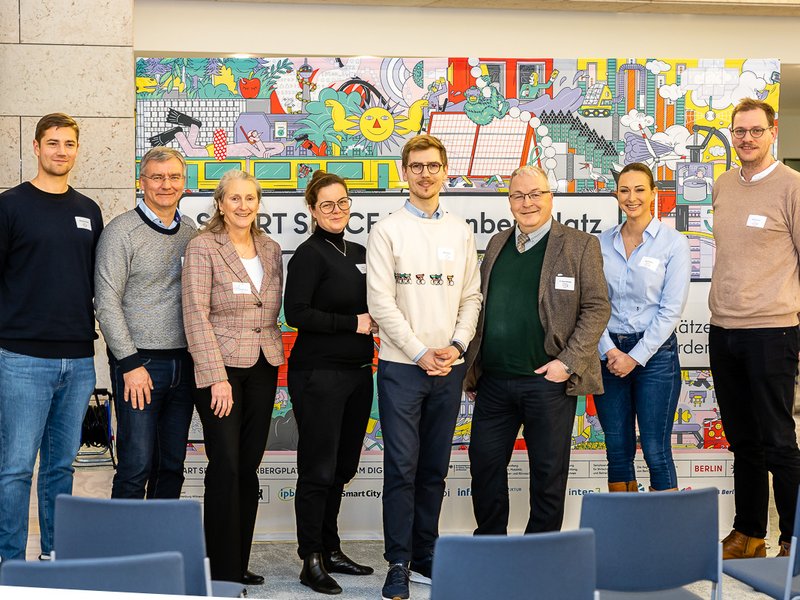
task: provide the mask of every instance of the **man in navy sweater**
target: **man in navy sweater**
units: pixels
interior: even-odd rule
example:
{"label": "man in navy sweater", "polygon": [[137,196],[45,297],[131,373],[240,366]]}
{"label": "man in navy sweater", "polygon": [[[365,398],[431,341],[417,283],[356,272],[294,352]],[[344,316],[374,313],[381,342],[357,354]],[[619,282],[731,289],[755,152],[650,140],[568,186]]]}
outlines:
{"label": "man in navy sweater", "polygon": [[38,500],[41,537],[41,558],[48,558],[52,548],[55,498],[59,494],[72,492],[73,462],[80,444],[82,422],[95,382],[93,357],[95,330],[92,302],[95,247],[103,226],[99,205],[67,184],[78,154],[79,125],[68,115],[56,113],[44,116],[37,125],[33,147],[38,160],[38,174],[31,180],[0,194],[0,383],[0,560],[25,559],[31,482],[36,457],[39,453]]}

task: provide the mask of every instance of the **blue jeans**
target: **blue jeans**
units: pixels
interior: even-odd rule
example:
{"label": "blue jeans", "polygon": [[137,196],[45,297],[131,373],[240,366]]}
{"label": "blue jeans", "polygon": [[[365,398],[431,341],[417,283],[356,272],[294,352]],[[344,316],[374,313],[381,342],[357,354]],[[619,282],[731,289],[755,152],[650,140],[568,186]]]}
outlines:
{"label": "blue jeans", "polygon": [[466,372],[465,364],[455,365],[447,376],[428,376],[419,366],[380,360],[378,368],[377,379],[380,420],[384,446],[383,522],[385,542],[385,559],[391,563],[406,561],[424,562],[432,557],[435,543],[438,536],[438,526],[452,447],[454,431],[461,404],[463,379]]}
{"label": "blue jeans", "polygon": [[148,498],[179,498],[185,476],[183,471],[189,429],[193,411],[193,362],[187,351],[184,356],[177,358],[144,358],[144,366],[152,379],[151,402],[142,409],[135,409],[124,398],[124,383],[123,374],[116,360],[110,356],[109,360],[117,421],[117,452],[119,461],[112,488],[112,498],[145,498],[145,491]]}
{"label": "blue jeans", "polygon": [[[677,488],[677,478],[672,455],[671,440],[674,417],[680,392],[681,379],[676,336],[674,332],[644,366],[637,366],[626,376],[621,378],[610,373],[603,360],[602,372],[605,394],[595,396],[595,403],[605,438],[608,466],[608,479],[610,483],[636,480],[634,461],[637,446],[636,439],[636,421],[638,421],[641,447],[650,473],[650,487],[656,490]],[[626,334],[612,334],[611,339],[622,352],[630,352],[641,337],[642,333]]]}
{"label": "blue jeans", "polygon": [[74,469],[72,465],[80,446],[82,423],[95,382],[94,358],[62,359],[47,359],[18,354],[0,348],[0,559],[25,559],[28,530],[28,520],[31,484],[36,457],[40,453],[38,480],[38,505],[42,553],[50,553],[52,549],[55,500],[58,494],[71,494]]}

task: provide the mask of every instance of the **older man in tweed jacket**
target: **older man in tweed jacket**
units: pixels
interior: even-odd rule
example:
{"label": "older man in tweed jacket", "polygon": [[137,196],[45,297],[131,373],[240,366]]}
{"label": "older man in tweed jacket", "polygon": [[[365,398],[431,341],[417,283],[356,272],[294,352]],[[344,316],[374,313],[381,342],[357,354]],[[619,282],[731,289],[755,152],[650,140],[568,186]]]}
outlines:
{"label": "older man in tweed jacket", "polygon": [[603,392],[597,344],[611,314],[599,242],[595,237],[565,226],[552,219],[552,195],[546,175],[536,167],[517,168],[511,177],[508,200],[517,225],[494,236],[489,242],[481,269],[483,304],[475,336],[466,355],[468,370],[464,385],[468,392],[476,392],[470,448],[473,505],[478,527],[475,534],[506,534],[509,510],[507,467],[519,428],[523,425],[530,463],[531,510],[525,533],[559,530],[562,523],[573,424],[578,395]]}

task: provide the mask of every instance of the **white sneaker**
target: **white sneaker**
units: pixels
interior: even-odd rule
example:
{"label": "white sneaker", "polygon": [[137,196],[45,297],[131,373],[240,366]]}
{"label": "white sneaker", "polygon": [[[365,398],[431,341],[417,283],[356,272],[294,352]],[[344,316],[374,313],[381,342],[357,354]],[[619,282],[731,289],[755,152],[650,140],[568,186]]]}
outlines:
{"label": "white sneaker", "polygon": [[38,560],[43,561],[48,561],[52,560],[51,555],[48,553],[40,553],[39,557],[38,555]]}

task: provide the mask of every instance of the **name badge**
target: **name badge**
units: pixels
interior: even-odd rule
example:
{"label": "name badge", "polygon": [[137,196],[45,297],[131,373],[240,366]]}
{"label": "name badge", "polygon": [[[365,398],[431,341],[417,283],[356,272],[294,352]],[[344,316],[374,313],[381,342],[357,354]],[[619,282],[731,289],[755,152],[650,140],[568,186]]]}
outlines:
{"label": "name badge", "polygon": [[752,214],[748,216],[746,225],[749,227],[764,228],[767,220],[766,216]]}
{"label": "name badge", "polygon": [[640,260],[639,266],[646,268],[654,272],[656,271],[660,263],[659,259],[653,257],[649,257],[645,256]]}
{"label": "name badge", "polygon": [[91,220],[85,217],[75,216],[75,220],[77,228],[84,229],[91,231],[92,229]]}
{"label": "name badge", "polygon": [[358,269],[360,273],[365,274],[366,274],[366,264],[356,264],[356,268]]}
{"label": "name badge", "polygon": [[575,278],[558,275],[555,279],[555,289],[561,290],[574,291],[575,287]]}
{"label": "name badge", "polygon": [[233,282],[232,285],[233,294],[251,294],[251,285],[247,282]]}
{"label": "name badge", "polygon": [[184,265],[185,258],[186,257],[182,256],[180,258],[181,267],[185,266]]}
{"label": "name badge", "polygon": [[437,251],[437,255],[439,260],[454,261],[455,257],[454,248],[439,247]]}

